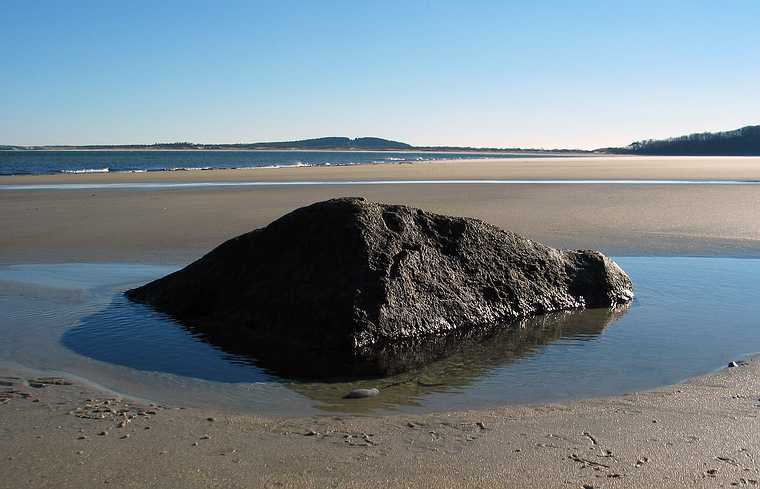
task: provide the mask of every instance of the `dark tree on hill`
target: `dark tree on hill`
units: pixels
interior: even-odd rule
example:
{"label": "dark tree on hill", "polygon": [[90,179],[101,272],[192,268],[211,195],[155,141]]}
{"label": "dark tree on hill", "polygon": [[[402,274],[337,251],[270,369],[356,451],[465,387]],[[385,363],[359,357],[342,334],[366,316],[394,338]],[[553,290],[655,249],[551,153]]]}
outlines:
{"label": "dark tree on hill", "polygon": [[661,140],[647,140],[635,142],[625,148],[607,148],[602,151],[621,154],[662,155],[701,155],[712,156],[725,155],[748,156],[760,156],[760,125],[755,126],[748,126],[732,131],[709,133],[699,133]]}

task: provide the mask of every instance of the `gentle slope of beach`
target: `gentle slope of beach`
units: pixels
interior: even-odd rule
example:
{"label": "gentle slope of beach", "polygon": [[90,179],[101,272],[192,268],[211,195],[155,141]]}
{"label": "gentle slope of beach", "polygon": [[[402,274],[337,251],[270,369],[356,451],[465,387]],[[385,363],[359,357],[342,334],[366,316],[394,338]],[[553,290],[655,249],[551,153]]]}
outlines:
{"label": "gentle slope of beach", "polygon": [[415,180],[436,179],[440,180],[463,179],[635,179],[760,180],[760,157],[652,157],[630,156],[592,156],[588,157],[570,157],[456,160],[403,164],[390,163],[346,166],[321,166],[286,168],[261,168],[255,169],[130,173],[98,173],[26,176],[0,176],[0,184],[87,182],[221,181],[281,181],[290,180],[313,181],[336,180],[383,180],[400,179]]}
{"label": "gentle slope of beach", "polygon": [[[18,365],[0,365],[0,442],[4,470],[0,487],[156,487],[416,487],[591,486],[596,487],[708,487],[755,484],[760,478],[756,459],[760,454],[760,442],[756,441],[760,363],[755,362],[652,392],[548,406],[522,406],[418,416],[273,418],[225,415],[209,410],[166,408],[120,400],[105,404],[105,400],[116,396],[76,381],[71,385],[55,385]],[[231,236],[259,227],[301,205],[340,195],[359,195],[377,201],[411,204],[438,212],[477,217],[555,246],[570,248],[598,248],[612,255],[681,255],[760,256],[760,189],[754,186],[578,185],[387,185],[365,186],[220,188],[157,190],[98,190],[0,191],[0,263],[99,261],[186,263]],[[760,158],[569,158],[558,160],[509,160],[505,166],[493,161],[349,167],[135,174],[70,175],[0,178],[0,184],[145,181],[436,179],[595,179],[760,179]]]}
{"label": "gentle slope of beach", "polygon": [[486,411],[452,412],[420,416],[271,418],[223,415],[210,411],[154,406],[121,400],[115,396],[79,384],[33,387],[56,379],[38,379],[34,373],[0,368],[0,381],[10,386],[0,388],[0,423],[3,434],[0,445],[4,468],[0,487],[148,487],[164,488],[325,487],[525,487],[702,487],[706,488],[755,485],[760,478],[757,460],[760,450],[757,394],[760,390],[760,362],[755,361],[686,383],[649,392],[555,405],[505,407]]}
{"label": "gentle slope of beach", "polygon": [[[760,256],[760,200],[756,186],[728,185],[527,185],[506,184],[348,185],[329,186],[241,187],[208,187],[187,189],[0,191],[0,227],[10,231],[0,235],[0,262],[37,261],[91,261],[116,260],[185,263],[232,236],[263,226],[292,209],[335,196],[363,196],[371,200],[407,204],[442,213],[475,217],[561,248],[599,248],[609,254],[642,254]],[[484,161],[404,165],[372,165],[348,167],[134,174],[70,175],[0,178],[0,184],[243,181],[345,181],[429,179],[591,179],[606,178],[625,179],[712,178],[760,178],[760,158],[724,158],[711,163],[711,159],[618,157],[577,159]]]}

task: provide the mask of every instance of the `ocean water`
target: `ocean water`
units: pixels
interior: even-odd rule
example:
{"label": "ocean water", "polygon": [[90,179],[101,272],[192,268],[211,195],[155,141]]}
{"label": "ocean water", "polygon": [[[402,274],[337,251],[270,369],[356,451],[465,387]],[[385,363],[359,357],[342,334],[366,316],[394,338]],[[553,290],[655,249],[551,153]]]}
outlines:
{"label": "ocean water", "polygon": [[143,172],[156,171],[174,171],[208,169],[227,169],[365,164],[370,163],[403,163],[449,159],[494,158],[522,158],[536,155],[524,155],[489,153],[384,152],[340,151],[189,151],[0,151],[0,175],[23,175],[69,173]]}
{"label": "ocean water", "polygon": [[[214,343],[162,314],[126,300],[121,292],[170,272],[178,267],[125,264],[37,264],[0,267],[0,331],[0,364],[20,365],[36,370],[82,378],[128,396],[170,405],[208,407],[231,412],[285,414],[425,412],[487,407],[511,403],[553,402],[631,392],[671,384],[724,367],[729,362],[760,350],[760,320],[757,313],[759,260],[722,258],[624,257],[615,260],[632,276],[638,297],[629,307],[561,313],[533,318],[483,338],[462,343],[450,356],[418,370],[384,379],[360,379],[353,382],[304,382],[288,378],[254,358],[237,354],[228,345]],[[354,387],[379,387],[382,394],[372,399],[346,400],[341,398]]]}

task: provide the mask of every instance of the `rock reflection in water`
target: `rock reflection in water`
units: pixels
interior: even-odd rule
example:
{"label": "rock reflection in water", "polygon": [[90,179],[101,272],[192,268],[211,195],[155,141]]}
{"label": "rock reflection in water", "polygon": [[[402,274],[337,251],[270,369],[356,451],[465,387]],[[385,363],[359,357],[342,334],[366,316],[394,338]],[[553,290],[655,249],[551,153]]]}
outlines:
{"label": "rock reflection in water", "polygon": [[596,336],[610,323],[624,313],[626,309],[599,309],[558,313],[526,319],[507,326],[483,330],[471,330],[455,336],[443,336],[388,346],[369,353],[363,362],[381,362],[387,371],[405,373],[381,379],[353,380],[363,378],[351,370],[348,375],[334,376],[330,382],[298,382],[309,378],[308,372],[328,365],[331,371],[340,371],[347,359],[319,358],[319,352],[284,351],[244,338],[246,332],[220,328],[208,329],[178,322],[143,305],[132,303],[118,295],[107,308],[82,319],[79,325],[63,334],[62,343],[71,350],[94,359],[145,371],[160,372],[218,382],[246,383],[291,381],[286,384],[297,392],[317,401],[335,403],[353,387],[378,386],[384,391],[376,401],[363,400],[362,403],[407,401],[427,392],[466,386],[493,369],[535,352],[545,345],[564,337],[584,338]]}
{"label": "rock reflection in water", "polygon": [[[464,389],[487,375],[494,370],[526,357],[540,353],[543,347],[561,339],[582,341],[593,339],[628,311],[629,305],[608,309],[592,309],[580,311],[562,312],[529,318],[513,323],[509,327],[470,333],[465,337],[445,338],[434,343],[433,348],[412,348],[403,351],[400,358],[408,360],[408,355],[426,356],[435,353],[441,354],[445,351],[445,357],[416,369],[395,376],[377,379],[335,383],[295,382],[288,384],[289,388],[317,402],[320,408],[330,411],[361,412],[372,412],[382,407],[416,404],[416,400],[432,393]],[[367,388],[377,387],[381,390],[380,396],[358,400],[342,399],[343,395],[355,388]]]}

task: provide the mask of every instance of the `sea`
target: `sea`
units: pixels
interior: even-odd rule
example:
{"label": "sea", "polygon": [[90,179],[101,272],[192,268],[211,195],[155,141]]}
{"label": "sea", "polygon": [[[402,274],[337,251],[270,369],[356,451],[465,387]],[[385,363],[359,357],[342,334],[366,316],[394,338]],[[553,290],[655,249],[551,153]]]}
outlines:
{"label": "sea", "polygon": [[[14,151],[0,151],[0,175],[38,175],[67,173],[71,174],[88,173],[176,171],[224,169],[239,169],[319,166],[339,166],[363,164],[396,163],[407,163],[458,159],[491,158],[517,158],[536,157],[536,154],[485,153],[463,152],[457,153],[443,152],[333,151],[207,151],[200,150],[178,151],[161,151],[157,150],[143,151],[79,151],[67,150],[63,151],[18,150]],[[550,157],[556,155],[540,155]]]}

